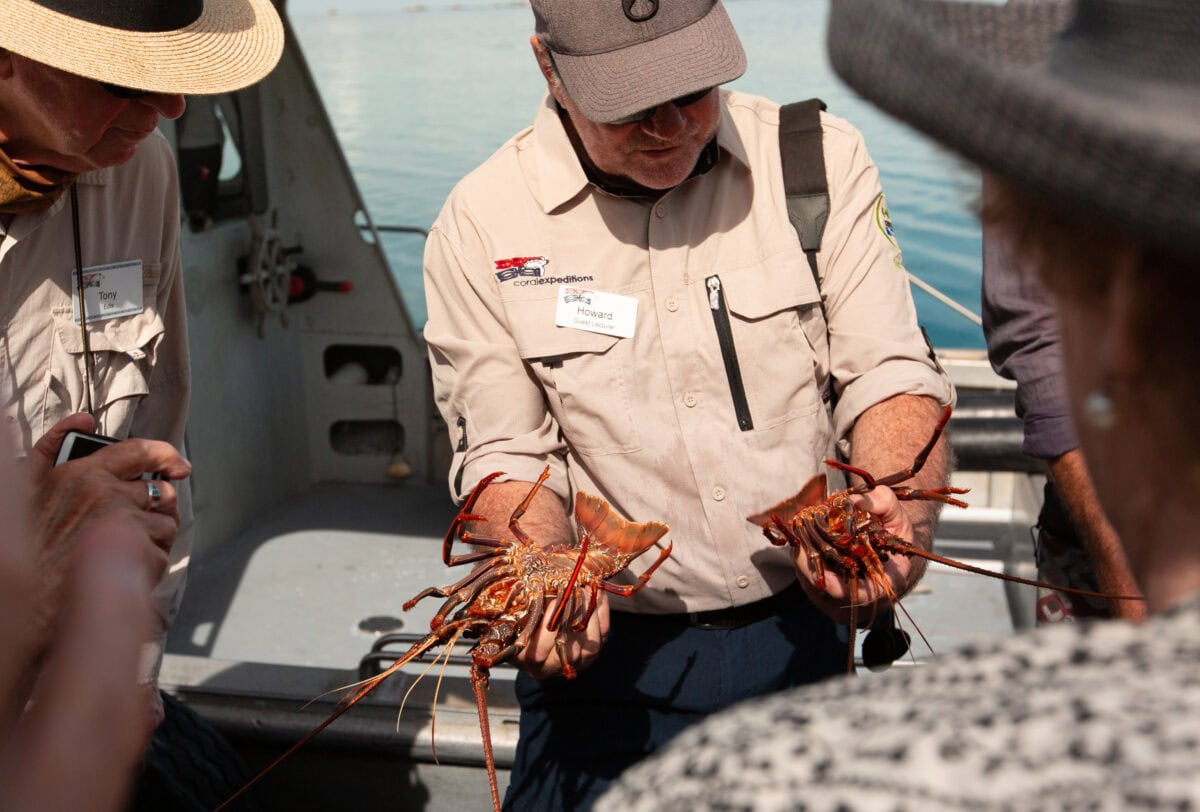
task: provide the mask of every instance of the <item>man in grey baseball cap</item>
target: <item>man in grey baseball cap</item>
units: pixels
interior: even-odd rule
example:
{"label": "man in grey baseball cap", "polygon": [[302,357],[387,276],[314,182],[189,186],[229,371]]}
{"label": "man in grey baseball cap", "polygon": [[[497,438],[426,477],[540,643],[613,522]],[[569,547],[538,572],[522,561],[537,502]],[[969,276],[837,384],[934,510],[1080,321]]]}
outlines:
{"label": "man in grey baseball cap", "polygon": [[[518,525],[537,545],[576,544],[567,508],[579,491],[601,495],[623,518],[667,523],[672,551],[641,589],[626,597],[595,592],[583,602],[596,610],[520,639],[517,692],[522,708],[520,737],[505,804],[508,809],[585,809],[621,771],[705,715],[736,702],[847,670],[847,645],[836,629],[852,600],[868,618],[882,605],[880,592],[906,593],[922,574],[907,561],[889,561],[887,580],[849,599],[845,584],[833,577],[820,589],[806,557],[771,545],[747,518],[797,493],[842,443],[854,465],[882,474],[909,466],[953,396],[921,337],[874,166],[853,127],[807,104],[810,141],[800,152],[830,189],[820,245],[801,245],[789,216],[782,169],[780,106],[766,99],[718,88],[745,72],[746,55],[719,0],[532,0],[536,23],[531,45],[549,89],[532,124],[457,185],[430,232],[425,255],[428,342],[438,405],[453,434],[450,491],[459,500],[488,474],[506,472],[478,495],[471,532],[512,539],[509,518],[545,468],[550,476],[524,508]],[[935,513],[926,502],[899,502],[885,489],[872,493],[872,507],[896,535],[929,546]],[[943,443],[936,447],[913,487],[944,486],[948,457]],[[662,555],[650,550],[614,580],[630,586]],[[590,565],[613,552],[610,538],[590,540]]]}
{"label": "man in grey baseball cap", "polygon": [[615,3],[598,3],[587,0],[536,0],[532,4],[537,38],[549,53],[566,90],[583,115],[595,122],[611,123],[668,101],[735,80],[746,71],[746,58],[739,39],[720,2],[660,2],[656,0],[623,0],[621,14],[614,13]]}

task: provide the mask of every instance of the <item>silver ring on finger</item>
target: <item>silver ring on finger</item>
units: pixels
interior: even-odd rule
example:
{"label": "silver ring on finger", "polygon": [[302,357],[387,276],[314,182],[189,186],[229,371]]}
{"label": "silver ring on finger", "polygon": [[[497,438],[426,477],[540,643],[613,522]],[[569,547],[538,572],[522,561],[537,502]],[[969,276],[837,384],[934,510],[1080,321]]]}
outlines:
{"label": "silver ring on finger", "polygon": [[161,504],[162,498],[162,493],[160,488],[154,481],[146,480],[146,484],[148,499],[148,504],[146,510],[152,512],[157,511]]}

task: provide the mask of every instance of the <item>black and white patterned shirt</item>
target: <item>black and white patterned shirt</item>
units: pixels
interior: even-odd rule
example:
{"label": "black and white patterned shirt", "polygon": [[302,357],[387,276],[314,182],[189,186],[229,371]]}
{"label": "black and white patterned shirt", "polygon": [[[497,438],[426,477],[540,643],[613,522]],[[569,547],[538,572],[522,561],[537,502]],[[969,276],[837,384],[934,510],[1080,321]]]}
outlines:
{"label": "black and white patterned shirt", "polygon": [[876,810],[922,812],[929,810],[1200,810],[1200,595],[1139,627],[1126,623],[1062,624],[954,653],[921,668],[900,669],[862,679],[838,679],[744,703],[691,728],[661,752],[627,772],[596,805],[597,812],[649,810]]}

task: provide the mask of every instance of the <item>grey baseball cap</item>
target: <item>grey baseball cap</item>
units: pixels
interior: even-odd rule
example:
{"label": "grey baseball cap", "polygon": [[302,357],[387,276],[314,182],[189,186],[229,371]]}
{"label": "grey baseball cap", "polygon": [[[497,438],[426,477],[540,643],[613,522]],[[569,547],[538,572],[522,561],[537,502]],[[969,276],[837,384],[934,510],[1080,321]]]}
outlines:
{"label": "grey baseball cap", "polygon": [[720,0],[531,0],[539,40],[548,48],[568,94],[587,118],[602,123],[616,120],[682,96],[739,78],[747,68],[744,50]]}

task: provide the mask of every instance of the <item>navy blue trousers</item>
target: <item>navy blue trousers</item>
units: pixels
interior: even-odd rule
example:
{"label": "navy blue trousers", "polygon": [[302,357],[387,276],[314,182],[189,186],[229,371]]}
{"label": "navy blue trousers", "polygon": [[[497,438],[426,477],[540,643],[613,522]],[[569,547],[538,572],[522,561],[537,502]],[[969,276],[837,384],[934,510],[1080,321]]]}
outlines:
{"label": "navy blue trousers", "polygon": [[521,673],[516,680],[516,692],[521,708],[519,743],[503,810],[510,812],[553,810],[587,810],[622,771],[657,749],[688,726],[739,701],[846,672],[846,644],[833,621],[816,609],[797,587],[788,591],[787,611],[735,629],[698,629],[677,618],[613,612],[606,644],[596,661],[571,681],[559,678],[539,681]]}

